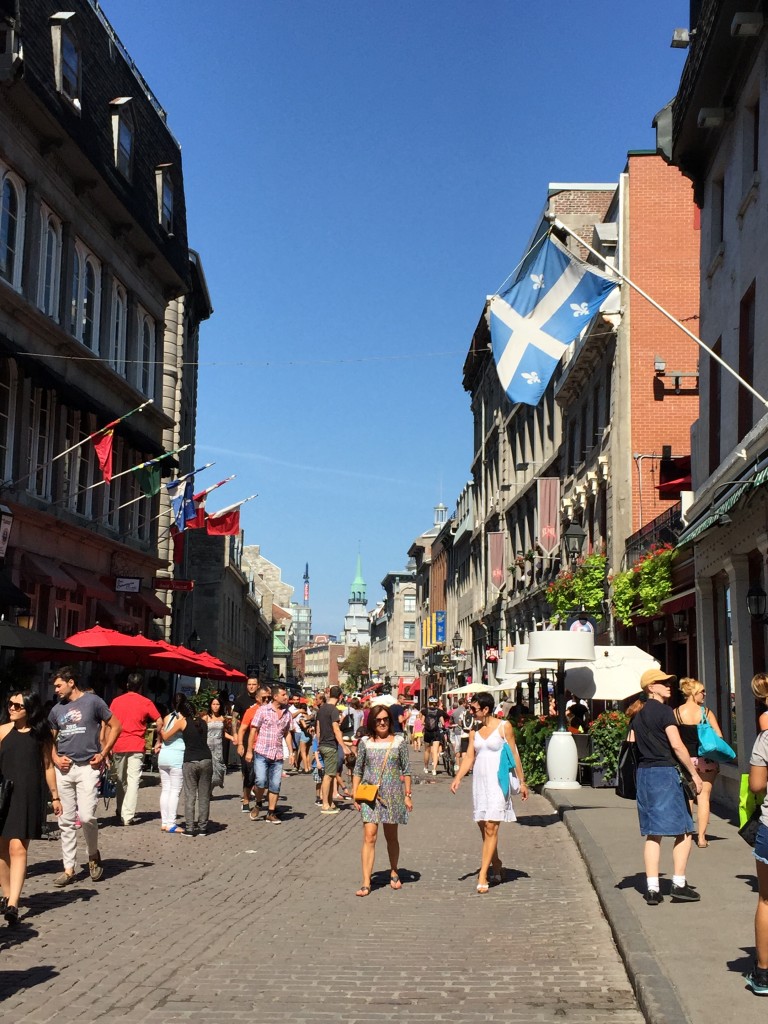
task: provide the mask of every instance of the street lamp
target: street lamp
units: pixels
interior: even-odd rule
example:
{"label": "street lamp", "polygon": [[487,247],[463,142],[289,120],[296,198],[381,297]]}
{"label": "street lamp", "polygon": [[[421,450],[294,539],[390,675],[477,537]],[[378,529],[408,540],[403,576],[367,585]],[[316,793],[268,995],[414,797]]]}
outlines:
{"label": "street lamp", "polygon": [[462,637],[460,633],[457,628],[457,630],[452,639],[452,645],[454,652],[458,652],[462,646]]}
{"label": "street lamp", "polygon": [[581,555],[587,534],[581,525],[574,521],[572,521],[564,534],[564,540],[567,554],[570,564],[575,563]]}
{"label": "street lamp", "polygon": [[754,584],[749,589],[746,596],[747,609],[749,614],[753,621],[760,624],[764,624],[767,622],[765,614],[768,597],[764,589],[758,584]]}
{"label": "street lamp", "polygon": [[200,653],[200,650],[202,642],[201,638],[196,629],[193,630],[189,637],[187,646],[196,653]]}

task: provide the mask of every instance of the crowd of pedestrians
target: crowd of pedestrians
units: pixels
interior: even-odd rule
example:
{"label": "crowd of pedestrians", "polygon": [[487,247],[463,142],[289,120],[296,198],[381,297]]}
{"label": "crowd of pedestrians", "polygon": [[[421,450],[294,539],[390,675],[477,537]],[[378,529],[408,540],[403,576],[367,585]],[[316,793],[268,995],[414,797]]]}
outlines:
{"label": "crowd of pedestrians", "polygon": [[[80,836],[91,881],[98,881],[103,873],[96,808],[108,776],[116,787],[116,823],[126,827],[135,823],[138,792],[147,758],[157,757],[160,829],[169,836],[203,837],[209,832],[212,788],[223,786],[231,744],[241,760],[243,812],[271,824],[282,824],[279,803],[282,781],[288,774],[313,774],[319,814],[334,815],[348,798],[360,815],[363,830],[359,898],[370,895],[379,826],[383,831],[389,866],[389,887],[400,890],[400,831],[413,811],[412,751],[422,756],[424,774],[435,776],[442,747],[452,742],[459,768],[450,788],[454,794],[471,774],[473,813],[481,838],[477,893],[482,895],[504,879],[499,842],[500,824],[517,820],[512,796],[529,797],[513,726],[486,691],[449,709],[431,697],[423,707],[406,707],[384,693],[364,703],[333,686],[309,700],[290,693],[282,682],[268,687],[252,677],[230,709],[220,695],[211,696],[202,712],[182,693],[176,693],[165,713],[141,693],[141,675],[127,675],[123,693],[109,704],[79,683],[74,669],[61,668],[52,680],[57,700],[44,709],[37,694],[23,690],[9,696],[6,723],[0,727],[0,909],[9,925],[17,924],[30,840],[41,838],[49,805],[58,822],[63,865],[51,884],[60,888],[76,882]],[[652,907],[663,902],[659,881],[662,839],[672,839],[672,901],[698,902],[701,894],[687,881],[686,868],[693,843],[706,850],[712,785],[719,771],[718,761],[699,755],[699,727],[704,722],[722,739],[719,723],[707,705],[704,685],[694,678],[679,681],[684,702],[674,709],[669,704],[676,678],[656,668],[642,675],[643,700],[632,705],[630,739],[637,747],[637,807],[645,870],[645,902]],[[755,965],[746,982],[757,995],[768,995],[768,808],[764,802],[754,848],[759,900],[755,917]],[[759,719],[760,730],[750,758],[749,788],[761,800],[768,784],[768,710]],[[569,709],[569,729],[580,732],[586,721],[585,708],[575,701]],[[753,679],[754,696],[768,707],[768,674]],[[688,775],[687,795],[680,772]]]}

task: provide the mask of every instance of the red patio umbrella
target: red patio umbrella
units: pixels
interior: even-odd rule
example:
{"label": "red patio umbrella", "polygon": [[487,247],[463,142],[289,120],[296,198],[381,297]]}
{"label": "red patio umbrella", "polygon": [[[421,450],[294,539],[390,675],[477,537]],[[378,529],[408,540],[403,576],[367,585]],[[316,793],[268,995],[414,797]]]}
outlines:
{"label": "red patio umbrella", "polygon": [[213,655],[208,652],[204,652],[196,657],[208,666],[209,673],[217,673],[207,676],[210,678],[219,678],[234,681],[246,681],[246,675],[233,667],[228,665]]}
{"label": "red patio umbrella", "polygon": [[89,629],[74,634],[66,639],[67,644],[80,648],[86,648],[94,653],[90,656],[90,660],[111,664],[116,664],[131,667],[146,667],[151,664],[149,659],[152,654],[156,655],[163,650],[159,643],[143,636],[125,634],[115,630],[105,628],[97,625]]}

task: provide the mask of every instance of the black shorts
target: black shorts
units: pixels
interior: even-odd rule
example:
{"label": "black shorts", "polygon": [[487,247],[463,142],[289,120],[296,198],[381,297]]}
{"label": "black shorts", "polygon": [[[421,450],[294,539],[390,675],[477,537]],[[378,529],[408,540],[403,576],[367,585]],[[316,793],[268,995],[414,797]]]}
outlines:
{"label": "black shorts", "polygon": [[462,736],[460,742],[460,746],[459,750],[460,754],[465,754],[468,750],[469,736]]}
{"label": "black shorts", "polygon": [[243,788],[251,788],[254,784],[254,774],[253,761],[248,762],[243,755],[240,758],[241,769],[243,780]]}
{"label": "black shorts", "polygon": [[431,732],[425,731],[424,736],[424,741],[426,745],[430,745],[436,743],[440,743],[442,738],[440,732]]}

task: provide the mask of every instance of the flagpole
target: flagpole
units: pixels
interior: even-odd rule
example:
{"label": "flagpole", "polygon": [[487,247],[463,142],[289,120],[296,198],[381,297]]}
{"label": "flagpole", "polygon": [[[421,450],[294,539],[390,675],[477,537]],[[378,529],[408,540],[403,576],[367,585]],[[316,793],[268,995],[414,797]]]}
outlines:
{"label": "flagpole", "polygon": [[712,358],[728,371],[737,381],[768,409],[768,401],[731,366],[696,335],[634,282],[624,274],[611,265],[605,257],[594,249],[570,228],[564,224],[556,217],[552,217],[551,222],[553,226],[566,232],[579,242],[585,249],[604,263],[607,268],[644,298],[658,311],[674,324]]}
{"label": "flagpole", "polygon": [[154,404],[154,399],[149,399],[137,407],[131,410],[122,416],[99,429],[53,457],[49,461],[37,465],[25,475],[4,485],[9,488],[15,487],[17,484],[21,483],[40,470],[51,466],[54,462],[63,457],[102,434],[103,434],[134,414],[140,412],[149,405]]}
{"label": "flagpole", "polygon": [[246,498],[214,513],[209,513],[207,518],[214,518],[235,510],[244,504],[258,497],[258,492]]}
{"label": "flagpole", "polygon": [[[155,459],[146,461],[153,462],[158,462],[166,458],[182,453],[190,447],[190,443],[176,450],[162,454]],[[145,466],[147,462],[142,462],[137,465],[112,476],[110,479],[110,483],[115,480],[127,475]],[[107,482],[103,479],[75,493],[80,494],[103,485]]]}
{"label": "flagpole", "polygon": [[[234,474],[203,491],[197,499],[198,501],[217,488],[227,483],[236,478],[236,474]],[[211,466],[215,465],[215,463],[210,463],[200,469],[188,474],[174,482],[174,484],[182,481]],[[170,509],[166,508],[150,521],[155,522],[164,516]],[[194,501],[196,496],[192,496]]]}
{"label": "flagpole", "polygon": [[201,467],[191,471],[172,481],[167,482],[166,486],[167,490],[170,485],[174,487],[184,482],[190,477],[195,475],[196,473],[200,473],[216,464],[215,462],[210,462]]}

